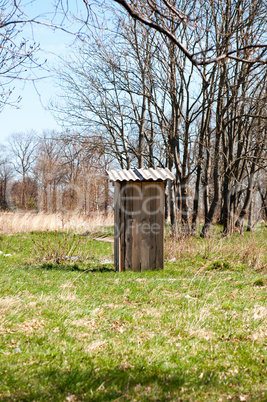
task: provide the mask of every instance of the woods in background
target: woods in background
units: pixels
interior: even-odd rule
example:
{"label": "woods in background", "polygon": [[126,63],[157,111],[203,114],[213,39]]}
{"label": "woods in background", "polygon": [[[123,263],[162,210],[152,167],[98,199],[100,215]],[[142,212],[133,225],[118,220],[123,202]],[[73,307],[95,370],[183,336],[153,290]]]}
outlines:
{"label": "woods in background", "polygon": [[0,157],[0,204],[2,210],[13,210],[19,209],[53,213],[65,211],[75,211],[79,213],[88,214],[106,212],[111,205],[111,196],[105,171],[109,164],[108,160],[103,153],[88,141],[78,142],[73,135],[71,140],[64,136],[54,132],[44,132],[41,138],[34,133],[18,133],[11,136],[8,141],[5,150],[5,156]]}
{"label": "woods in background", "polygon": [[[92,216],[112,210],[113,198],[111,187],[107,181],[106,170],[112,167],[116,167],[116,161],[110,157],[108,158],[104,150],[103,143],[92,142],[83,136],[67,133],[45,132],[41,137],[33,133],[17,133],[10,137],[0,156],[0,207],[2,211],[17,210],[29,210],[48,213],[71,212]],[[254,173],[253,180],[247,176],[244,185],[232,190],[234,196],[236,190],[239,197],[236,207],[235,225],[239,230],[243,230],[245,217],[247,221],[247,230],[253,230],[253,226],[260,220],[267,218],[267,179],[265,169],[256,169],[254,164]],[[203,191],[199,193],[198,205],[198,213],[193,209],[196,201],[195,189],[198,172],[197,168],[188,185],[188,196],[185,201],[188,202],[188,216],[193,227],[193,217],[204,223],[207,210],[203,194],[206,189],[202,179],[200,185]],[[170,217],[171,213],[175,214],[175,223],[176,230],[182,232],[183,228],[180,211],[175,203],[177,199],[170,183],[166,187],[166,222]],[[221,194],[219,206],[213,222],[222,223],[224,200]],[[209,189],[209,194],[214,197],[214,188],[211,181]],[[196,234],[198,229],[195,225],[190,234]]]}
{"label": "woods in background", "polygon": [[[151,16],[158,18],[159,27],[164,24],[165,32],[152,30],[116,10],[113,15],[114,30],[104,34],[100,31],[97,36],[77,48],[72,57],[65,62],[60,71],[61,98],[55,108],[58,117],[78,129],[83,138],[83,132],[90,132],[91,140],[101,141],[108,155],[117,160],[119,168],[146,167],[167,167],[176,174],[176,182],[167,187],[166,217],[170,218],[173,229],[187,235],[195,233],[199,216],[204,220],[200,236],[207,236],[213,221],[222,222],[224,234],[232,234],[236,228],[242,230],[252,204],[252,194],[263,193],[258,202],[264,213],[266,198],[266,145],[267,141],[266,104],[267,71],[266,66],[267,47],[255,48],[256,44],[266,41],[267,21],[264,2],[256,0],[218,2],[208,1],[198,6],[198,1],[173,1],[164,11],[164,15],[158,13]],[[192,23],[181,23],[174,12],[181,9],[184,16],[199,15],[193,30]],[[202,66],[202,79],[195,69],[196,65],[172,38],[183,44],[186,48]],[[172,36],[166,34],[166,28]]]}

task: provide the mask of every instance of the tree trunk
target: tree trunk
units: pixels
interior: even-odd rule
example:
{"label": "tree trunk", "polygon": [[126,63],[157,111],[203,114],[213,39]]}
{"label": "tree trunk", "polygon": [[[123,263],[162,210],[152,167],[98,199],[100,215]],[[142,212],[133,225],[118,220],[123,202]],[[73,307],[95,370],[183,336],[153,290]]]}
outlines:
{"label": "tree trunk", "polygon": [[213,178],[214,182],[214,197],[210,207],[206,215],[205,216],[205,221],[200,236],[203,237],[207,237],[209,233],[212,222],[220,199],[220,193],[221,189],[219,173],[219,159],[220,137],[220,132],[217,132],[216,137],[215,154],[216,160],[214,168]]}
{"label": "tree trunk", "polygon": [[187,179],[183,179],[181,183],[181,217],[182,229],[182,233],[184,236],[188,236],[190,233],[189,215],[188,206],[188,181]]}
{"label": "tree trunk", "polygon": [[[250,182],[246,192],[246,197],[244,203],[244,204],[238,218],[237,219],[235,223],[235,227],[239,229],[243,227],[244,221],[245,218],[248,212],[249,208],[251,204],[252,193],[253,189],[254,180],[250,178],[249,182]],[[252,183],[253,181],[253,185]]]}
{"label": "tree trunk", "polygon": [[267,218],[267,203],[266,198],[267,200],[267,193],[264,197],[264,195],[260,186],[261,185],[258,185],[258,189],[262,200],[262,203],[263,209],[265,213],[265,218]]}
{"label": "tree trunk", "polygon": [[252,223],[253,207],[253,201],[251,198],[249,209],[249,216],[248,220],[247,231],[250,231],[248,232],[252,231],[253,227],[252,228]]}

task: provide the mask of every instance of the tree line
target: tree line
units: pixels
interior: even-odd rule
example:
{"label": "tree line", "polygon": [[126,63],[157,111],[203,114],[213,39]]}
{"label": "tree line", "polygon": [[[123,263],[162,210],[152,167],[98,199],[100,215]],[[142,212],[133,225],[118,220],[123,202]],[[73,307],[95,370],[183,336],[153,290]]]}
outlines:
{"label": "tree line", "polygon": [[33,132],[27,133],[16,133],[11,135],[2,149],[0,157],[0,210],[31,210],[50,213],[65,212],[73,211],[87,215],[107,212],[111,204],[111,198],[105,171],[109,163],[103,152],[88,140],[81,142],[72,135],[72,140],[67,140],[65,135],[50,131],[44,131],[41,136]]}

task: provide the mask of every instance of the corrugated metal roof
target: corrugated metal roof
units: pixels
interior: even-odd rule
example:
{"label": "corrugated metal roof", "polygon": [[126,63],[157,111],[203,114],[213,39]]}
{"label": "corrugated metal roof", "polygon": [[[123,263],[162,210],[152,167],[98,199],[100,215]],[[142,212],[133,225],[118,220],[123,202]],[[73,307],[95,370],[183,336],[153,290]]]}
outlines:
{"label": "corrugated metal roof", "polygon": [[138,169],[134,168],[129,170],[124,169],[122,170],[107,170],[108,176],[111,181],[156,181],[175,180],[175,175],[167,168],[158,168],[154,169],[150,168],[146,169],[142,168]]}

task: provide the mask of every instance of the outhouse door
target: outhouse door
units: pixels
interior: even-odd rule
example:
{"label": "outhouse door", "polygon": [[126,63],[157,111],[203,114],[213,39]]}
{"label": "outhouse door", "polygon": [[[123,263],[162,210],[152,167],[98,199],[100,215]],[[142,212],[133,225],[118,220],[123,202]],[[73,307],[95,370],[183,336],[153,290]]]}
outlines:
{"label": "outhouse door", "polygon": [[138,182],[132,181],[124,181],[120,182],[115,182],[115,188],[114,211],[115,216],[114,251],[114,261],[116,270],[121,271],[130,270],[139,271],[163,269],[164,261],[163,255],[164,229],[164,183],[161,181],[142,181]]}

